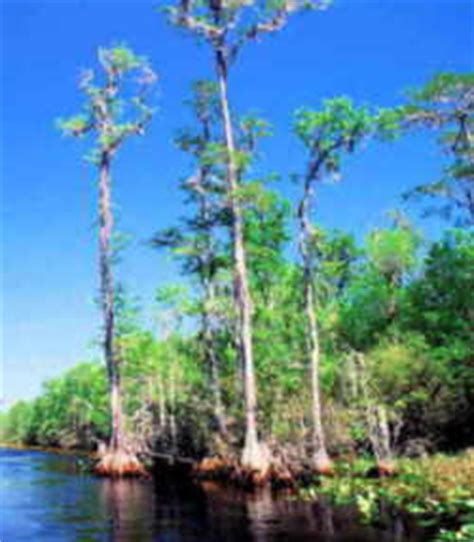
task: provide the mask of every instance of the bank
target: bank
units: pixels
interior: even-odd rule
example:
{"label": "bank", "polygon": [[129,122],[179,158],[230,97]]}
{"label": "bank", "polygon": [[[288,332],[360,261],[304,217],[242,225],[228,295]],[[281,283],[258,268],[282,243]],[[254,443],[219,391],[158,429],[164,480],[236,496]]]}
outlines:
{"label": "bank", "polygon": [[306,487],[299,488],[297,497],[308,500],[314,500],[323,496],[335,504],[342,505],[351,504],[356,505],[365,522],[377,523],[384,508],[388,504],[396,509],[403,510],[415,516],[420,525],[433,528],[435,542],[453,541],[474,542],[474,448],[453,456],[439,454],[423,458],[409,459],[398,459],[397,464],[397,473],[394,477],[380,478],[370,476],[374,471],[370,461],[361,459],[351,463],[342,461],[335,464],[335,476],[316,479]]}

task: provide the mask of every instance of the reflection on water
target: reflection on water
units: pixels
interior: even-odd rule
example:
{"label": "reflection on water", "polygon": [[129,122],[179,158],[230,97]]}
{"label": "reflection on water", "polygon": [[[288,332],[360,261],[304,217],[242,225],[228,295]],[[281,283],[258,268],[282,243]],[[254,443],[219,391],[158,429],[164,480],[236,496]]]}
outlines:
{"label": "reflection on water", "polygon": [[0,449],[0,499],[2,510],[0,521],[0,538],[2,542],[66,542],[70,541],[145,542],[355,542],[425,542],[428,538],[404,517],[395,516],[389,507],[382,510],[380,525],[375,527],[361,525],[354,510],[350,508],[333,508],[323,502],[303,503],[280,498],[276,500],[269,491],[256,495],[250,495],[209,483],[199,486],[189,483],[172,481],[166,477],[152,481],[123,480],[115,481],[97,479],[82,473],[75,458],[48,453]]}

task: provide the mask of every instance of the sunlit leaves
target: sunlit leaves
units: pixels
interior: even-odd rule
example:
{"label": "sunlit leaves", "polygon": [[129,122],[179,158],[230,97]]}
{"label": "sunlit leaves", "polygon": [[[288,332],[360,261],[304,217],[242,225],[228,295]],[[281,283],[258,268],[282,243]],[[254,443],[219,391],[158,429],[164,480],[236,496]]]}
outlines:
{"label": "sunlit leaves", "polygon": [[412,90],[409,94],[409,103],[402,109],[405,127],[426,127],[438,130],[438,140],[445,153],[452,156],[452,163],[445,169],[443,177],[437,181],[425,183],[404,195],[408,200],[427,194],[437,205],[428,208],[426,214],[437,213],[446,218],[455,220],[458,225],[472,225],[474,221],[474,190],[473,186],[474,172],[474,73],[441,73],[434,77],[420,89]]}
{"label": "sunlit leaves", "polygon": [[254,115],[244,115],[239,120],[239,128],[241,132],[243,141],[246,143],[246,148],[250,149],[254,149],[257,141],[261,138],[272,136],[271,126],[269,122]]}
{"label": "sunlit leaves", "polygon": [[296,133],[306,146],[310,148],[317,144],[321,152],[330,151],[336,144],[347,150],[352,150],[355,141],[362,136],[368,134],[373,128],[372,118],[367,108],[354,106],[351,99],[344,97],[340,97],[323,101],[323,106],[321,110],[302,108],[296,112],[294,127]]}
{"label": "sunlit leaves", "polygon": [[374,117],[374,130],[376,137],[377,137],[384,141],[390,141],[395,139],[400,135],[404,114],[403,108],[379,108]]}
{"label": "sunlit leaves", "polygon": [[99,363],[80,363],[60,377],[48,381],[44,384],[42,394],[30,403],[20,402],[13,406],[7,420],[8,424],[5,430],[7,439],[18,442],[51,446],[75,447],[80,446],[86,448],[91,447],[93,439],[102,438],[106,435],[108,420],[108,410],[107,387],[105,369]]}
{"label": "sunlit leaves", "polygon": [[[469,231],[455,230],[432,246],[428,254],[423,276],[412,284],[409,289],[413,305],[407,315],[408,322],[410,326],[421,331],[434,343],[440,346],[445,344],[451,351],[444,352],[447,358],[461,359],[466,356],[469,349],[469,344],[472,340],[472,328],[474,324],[474,315],[472,311],[474,296],[474,234]],[[461,339],[462,349],[457,344],[457,338]]]}
{"label": "sunlit leaves", "polygon": [[441,104],[447,104],[450,102],[456,102],[462,99],[469,99],[468,93],[474,86],[474,73],[456,73],[444,72],[436,75],[423,87],[419,89],[413,89],[409,91],[408,95],[415,103],[427,102],[427,106],[429,102],[438,102]]}
{"label": "sunlit leaves", "polygon": [[99,48],[98,53],[98,57],[99,61],[106,71],[116,72],[118,74],[123,74],[125,73],[141,67],[146,64],[146,60],[144,58],[137,56],[128,46],[123,45],[107,48]]}
{"label": "sunlit leaves", "polygon": [[65,135],[82,136],[85,134],[89,126],[89,119],[85,114],[80,114],[64,119],[58,119],[57,126]]}
{"label": "sunlit leaves", "polygon": [[396,228],[385,230],[380,229],[372,232],[367,239],[367,252],[370,260],[379,271],[391,280],[400,279],[404,273],[411,270],[415,266],[417,259],[417,249],[420,243],[419,235],[410,228]]}
{"label": "sunlit leaves", "polygon": [[[82,113],[58,122],[58,126],[64,133],[78,137],[93,133],[95,137],[94,146],[86,158],[97,166],[103,153],[113,154],[128,136],[143,134],[145,127],[150,121],[154,111],[146,102],[147,93],[157,78],[146,59],[137,56],[132,50],[125,46],[118,46],[109,48],[98,48],[98,61],[102,69],[98,75],[92,70],[83,71],[79,86],[86,96]],[[134,86],[135,92],[128,90]],[[124,81],[127,77],[131,81]]]}
{"label": "sunlit leaves", "polygon": [[295,112],[293,128],[296,134],[306,147],[310,155],[319,165],[318,174],[325,172],[336,176],[339,171],[343,155],[354,152],[367,138],[374,137],[383,140],[390,140],[395,138],[399,133],[402,114],[398,109],[384,109],[372,110],[366,106],[356,106],[350,98],[342,96],[323,101],[321,109],[301,108]]}

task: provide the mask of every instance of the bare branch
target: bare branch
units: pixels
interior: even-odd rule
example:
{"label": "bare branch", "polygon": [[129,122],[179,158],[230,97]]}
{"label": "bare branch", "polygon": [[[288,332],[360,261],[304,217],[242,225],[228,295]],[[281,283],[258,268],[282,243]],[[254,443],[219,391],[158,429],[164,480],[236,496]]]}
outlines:
{"label": "bare branch", "polygon": [[244,37],[247,40],[257,39],[261,34],[272,33],[277,31],[281,29],[286,25],[290,12],[285,8],[285,9],[280,10],[272,17],[266,21],[253,25],[245,34]]}
{"label": "bare branch", "polygon": [[323,9],[327,6],[328,2],[324,0],[318,0],[310,2],[306,2],[299,0],[285,0],[284,5],[265,21],[256,23],[248,29],[245,33],[241,42],[241,45],[247,41],[260,38],[259,35],[273,33],[279,31],[287,24],[289,16],[302,9]]}
{"label": "bare branch", "polygon": [[[181,9],[175,18],[177,24],[204,37],[209,41],[213,41],[219,38],[223,35],[223,30],[202,20],[192,16],[189,13],[189,8],[185,11]],[[185,3],[189,5],[189,1]]]}

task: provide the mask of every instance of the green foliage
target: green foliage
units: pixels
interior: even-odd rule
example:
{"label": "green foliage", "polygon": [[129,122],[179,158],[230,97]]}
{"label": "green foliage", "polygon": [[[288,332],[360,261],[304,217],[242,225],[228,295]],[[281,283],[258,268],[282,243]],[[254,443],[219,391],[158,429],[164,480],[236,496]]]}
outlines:
{"label": "green foliage", "polygon": [[186,2],[169,4],[165,6],[164,10],[173,24],[184,28],[214,45],[217,38],[221,38],[220,43],[231,53],[234,58],[246,43],[259,37],[263,34],[276,32],[284,26],[290,16],[298,12],[328,8],[331,0],[294,0],[290,2],[286,0],[228,0],[218,3],[214,3],[208,0],[191,0]]}
{"label": "green foliage", "polygon": [[459,225],[472,225],[474,221],[474,208],[472,204],[474,193],[473,185],[474,173],[474,74],[440,73],[434,77],[422,88],[409,92],[409,103],[401,110],[407,127],[425,127],[436,130],[439,134],[438,140],[444,152],[452,157],[452,161],[445,169],[442,179],[422,184],[405,194],[405,198],[415,200],[420,198],[434,201],[434,206],[428,206],[425,210],[426,215],[435,213],[454,220]]}
{"label": "green foliage", "polygon": [[62,377],[50,380],[44,384],[42,395],[30,403],[18,402],[8,412],[4,433],[5,440],[16,443],[39,444],[45,446],[60,446],[70,448],[92,448],[95,441],[106,437],[108,428],[108,410],[107,387],[104,367],[95,363],[82,363],[65,373]]}
{"label": "green foliage", "polygon": [[409,285],[407,291],[407,304],[402,319],[403,328],[413,330],[423,335],[429,347],[429,355],[434,381],[432,387],[438,391],[431,395],[430,426],[434,427],[437,440],[449,449],[455,442],[457,446],[472,443],[473,435],[472,431],[474,416],[474,368],[472,354],[474,315],[472,310],[474,298],[474,237],[472,231],[455,230],[445,235],[444,239],[433,244],[426,257],[426,262],[422,275]]}
{"label": "green foliage", "polygon": [[325,301],[336,298],[335,296],[342,294],[345,289],[351,282],[353,278],[358,260],[363,253],[357,246],[353,236],[340,230],[326,230],[315,227],[313,231],[311,242],[311,249],[317,262],[318,289],[319,293],[323,295]]}
{"label": "green foliage", "polygon": [[370,261],[383,276],[387,277],[389,281],[398,280],[407,272],[413,269],[417,262],[417,249],[420,243],[419,237],[412,229],[403,227],[389,230],[375,230],[369,236],[366,243],[368,256]]}
{"label": "green foliage", "polygon": [[445,72],[436,75],[423,87],[419,89],[412,89],[408,94],[411,99],[417,103],[425,103],[430,105],[434,102],[445,103],[449,101],[453,102],[462,99],[466,92],[466,89],[470,89],[474,84],[474,73],[467,73],[461,74]]}
{"label": "green foliage", "polygon": [[300,495],[304,498],[313,499],[316,494],[326,494],[337,504],[355,504],[358,508],[362,518],[371,523],[377,523],[380,518],[381,505],[390,504],[403,509],[418,517],[421,524],[432,526],[442,525],[446,522],[461,524],[460,528],[452,531],[441,528],[435,541],[459,540],[465,542],[472,539],[466,537],[472,530],[472,514],[474,509],[472,476],[474,472],[472,453],[467,452],[461,455],[452,457],[438,455],[431,458],[399,461],[399,471],[396,477],[385,479],[371,479],[364,475],[373,465],[363,459],[353,464],[341,463],[336,464],[338,476],[331,478],[325,478],[319,481],[319,488],[314,486],[301,490]]}
{"label": "green foliage", "polygon": [[[99,165],[105,154],[112,155],[129,135],[141,135],[152,116],[153,110],[147,103],[147,93],[157,78],[146,58],[137,56],[131,49],[124,45],[105,48],[99,48],[97,57],[102,72],[98,75],[92,70],[86,70],[81,76],[80,87],[86,97],[82,112],[65,119],[58,119],[57,126],[64,134],[83,138],[90,133],[96,134],[94,146],[87,156],[88,160]],[[136,87],[129,92],[128,87]]]}
{"label": "green foliage", "polygon": [[320,146],[321,152],[330,151],[336,143],[347,150],[352,148],[354,139],[361,135],[369,132],[372,128],[371,117],[367,108],[358,108],[354,107],[352,100],[346,97],[337,97],[323,102],[323,107],[321,111],[304,108],[297,111],[295,115],[295,131],[298,136],[307,147],[311,148],[315,139]]}
{"label": "green foliage", "polygon": [[349,286],[341,301],[340,310],[340,332],[344,340],[358,350],[364,350],[375,343],[377,339],[387,327],[389,318],[388,309],[391,297],[391,291],[389,286],[376,270],[369,268],[365,268],[364,272],[356,276]]}
{"label": "green foliage", "polygon": [[120,45],[118,46],[114,46],[110,48],[99,48],[98,55],[99,62],[100,62],[106,71],[113,71],[122,74],[141,67],[147,64],[147,60],[142,57],[137,56],[130,48],[125,45]]}
{"label": "green foliage", "polygon": [[88,127],[89,120],[86,115],[82,114],[77,115],[66,119],[58,119],[57,123],[57,127],[62,131],[64,135],[69,135],[80,136],[84,135]]}
{"label": "green foliage", "polygon": [[450,530],[442,529],[435,540],[435,542],[471,542],[474,538],[474,523],[469,523],[462,526],[456,530]]}
{"label": "green foliage", "polygon": [[2,440],[16,444],[27,443],[31,441],[33,436],[32,425],[32,420],[34,412],[32,404],[25,401],[17,401],[2,418],[1,430],[2,436]]}
{"label": "green foliage", "polygon": [[423,332],[433,345],[442,345],[453,344],[458,339],[468,344],[472,338],[474,281],[474,235],[472,231],[452,230],[441,240],[433,244],[428,253],[425,267],[422,277],[414,282],[409,289],[412,302],[416,310],[412,309],[407,324]]}
{"label": "green foliage", "polygon": [[428,383],[435,370],[430,364],[428,356],[429,350],[423,337],[415,334],[407,334],[402,339],[382,339],[369,353],[367,357],[367,369],[370,375],[369,385],[373,395],[390,407],[394,412],[402,410],[413,401],[414,403],[429,401],[430,387]]}

